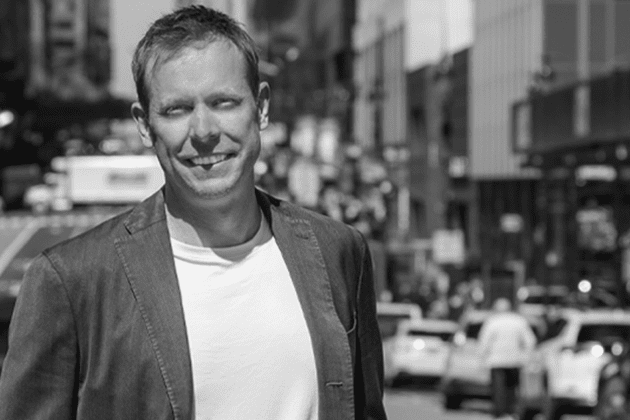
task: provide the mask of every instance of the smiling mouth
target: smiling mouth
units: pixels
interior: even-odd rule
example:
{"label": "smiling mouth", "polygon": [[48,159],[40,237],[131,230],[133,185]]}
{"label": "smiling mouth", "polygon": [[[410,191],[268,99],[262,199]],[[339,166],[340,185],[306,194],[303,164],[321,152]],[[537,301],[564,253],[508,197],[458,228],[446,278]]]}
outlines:
{"label": "smiling mouth", "polygon": [[233,154],[214,154],[210,156],[198,157],[189,159],[189,162],[195,165],[213,165],[227,160],[234,156]]}

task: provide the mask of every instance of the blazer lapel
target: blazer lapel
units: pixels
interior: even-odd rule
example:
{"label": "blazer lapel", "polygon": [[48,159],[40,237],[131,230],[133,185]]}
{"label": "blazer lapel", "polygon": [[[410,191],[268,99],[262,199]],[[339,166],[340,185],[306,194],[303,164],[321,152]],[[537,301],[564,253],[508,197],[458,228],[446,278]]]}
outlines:
{"label": "blazer lapel", "polygon": [[308,220],[298,219],[269,201],[273,199],[258,191],[258,201],[271,227],[275,239],[289,270],[310,334],[317,367],[320,408],[319,419],[338,419],[349,418],[354,415],[352,357],[345,330],[335,310],[329,277],[317,238]]}
{"label": "blazer lapel", "polygon": [[157,359],[172,408],[175,419],[192,419],[193,395],[192,370],[180,291],[174,265],[164,210],[163,193],[160,191],[134,209],[124,223],[130,235],[119,238],[115,243],[143,319]]}

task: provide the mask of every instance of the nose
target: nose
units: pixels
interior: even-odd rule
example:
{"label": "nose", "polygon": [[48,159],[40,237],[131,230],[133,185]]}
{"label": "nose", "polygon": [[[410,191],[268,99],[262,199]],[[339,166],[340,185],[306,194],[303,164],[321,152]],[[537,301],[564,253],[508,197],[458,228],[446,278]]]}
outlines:
{"label": "nose", "polygon": [[193,140],[203,142],[215,139],[219,136],[220,131],[218,118],[205,106],[201,105],[201,106],[196,107],[190,120],[190,135]]}

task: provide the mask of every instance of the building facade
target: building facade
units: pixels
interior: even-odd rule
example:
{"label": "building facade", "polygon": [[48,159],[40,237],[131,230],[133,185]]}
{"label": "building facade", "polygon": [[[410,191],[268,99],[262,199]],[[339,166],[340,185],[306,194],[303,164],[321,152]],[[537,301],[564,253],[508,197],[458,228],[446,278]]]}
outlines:
{"label": "building facade", "polygon": [[111,94],[116,97],[132,101],[136,99],[136,92],[131,70],[132,55],[137,44],[151,23],[163,15],[173,10],[175,6],[175,0],[153,0],[149,2],[133,2],[126,0],[108,0],[110,4],[110,11],[111,79],[108,87]]}
{"label": "building facade", "polygon": [[[549,20],[561,14],[570,18],[569,24],[576,36],[562,42],[570,51],[559,55],[557,42],[550,40],[545,43],[552,80],[544,86],[538,86],[512,105],[514,144],[527,153],[526,165],[542,172],[540,187],[537,195],[538,211],[541,216],[537,230],[538,268],[537,276],[545,282],[566,284],[574,288],[583,280],[587,280],[595,290],[604,290],[617,297],[621,304],[627,304],[630,287],[630,266],[628,206],[630,195],[627,185],[629,171],[627,162],[630,134],[627,118],[630,113],[629,93],[630,85],[630,29],[627,24],[630,14],[630,4],[626,2],[591,1],[587,2],[550,2],[545,9]],[[545,26],[546,33],[553,34],[557,30],[551,23]]]}
{"label": "building facade", "polygon": [[45,91],[63,100],[79,99],[93,101],[99,100],[107,95],[110,78],[110,34],[109,15],[110,7],[109,0],[63,0],[52,2],[40,0],[30,0],[31,56],[31,74],[29,89],[33,96]]}
{"label": "building facade", "polygon": [[25,91],[30,72],[30,58],[27,53],[30,49],[29,40],[29,6],[27,2],[15,0],[3,1],[0,7],[0,109],[5,108],[19,109],[24,107]]}
{"label": "building facade", "polygon": [[[539,128],[528,125],[534,112],[525,98],[538,97],[570,85],[626,66],[628,46],[628,3],[620,1],[596,0],[520,0],[511,2],[493,1],[475,1],[475,47],[472,52],[470,80],[471,92],[469,117],[471,174],[478,185],[476,191],[478,206],[476,213],[479,230],[479,260],[488,280],[495,269],[501,271],[516,261],[525,265],[526,277],[541,283],[551,282],[576,285],[581,272],[575,264],[578,254],[567,251],[566,245],[575,242],[571,234],[575,221],[565,208],[572,194],[568,184],[556,182],[555,178],[562,175],[561,162],[553,172],[540,163],[541,156],[531,151],[534,137],[539,146],[566,131],[560,115],[584,112],[591,99],[588,89],[564,93],[565,97],[575,94],[575,109],[562,111],[558,94],[554,94],[555,108],[549,103],[546,111],[549,122],[548,139],[543,141],[535,132]],[[576,131],[588,133],[588,119],[577,118]]]}
{"label": "building facade", "polygon": [[[440,205],[424,207],[423,198],[411,195],[420,194],[419,189],[414,186],[422,182],[414,177],[418,171],[417,150],[411,151],[410,146],[418,124],[408,112],[409,100],[414,101],[408,93],[412,91],[407,74],[428,65],[434,64],[470,43],[470,37],[466,29],[470,24],[470,4],[465,1],[454,1],[426,0],[370,1],[364,0],[357,3],[357,22],[354,32],[355,61],[354,68],[354,78],[355,84],[353,130],[355,141],[367,152],[384,161],[388,168],[395,190],[394,198],[390,201],[391,213],[390,237],[405,240],[430,235],[432,230],[446,224],[446,213]],[[437,143],[430,147],[431,154],[439,150]]]}
{"label": "building facade", "polygon": [[504,279],[514,261],[525,266],[529,276],[534,267],[533,233],[538,222],[536,218],[535,199],[539,175],[535,169],[521,167],[526,157],[512,147],[511,136],[510,104],[517,98],[522,97],[534,85],[535,75],[544,73],[544,7],[547,0],[521,0],[506,2],[494,1],[475,1],[474,47],[471,51],[469,81],[470,93],[469,122],[470,135],[469,144],[470,174],[475,183],[475,199],[476,207],[472,213],[472,226],[477,232],[471,236],[471,260],[475,261],[488,290],[513,298],[513,285],[509,282],[498,286],[499,279]]}

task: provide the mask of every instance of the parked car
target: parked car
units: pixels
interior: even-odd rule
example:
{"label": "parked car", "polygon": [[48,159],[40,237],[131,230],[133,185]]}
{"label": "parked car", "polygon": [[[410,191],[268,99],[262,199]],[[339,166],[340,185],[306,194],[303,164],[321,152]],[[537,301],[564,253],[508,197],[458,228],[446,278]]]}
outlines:
{"label": "parked car", "polygon": [[449,349],[449,344],[458,327],[456,322],[446,320],[428,319],[421,320],[405,320],[399,322],[396,334],[389,341],[387,345],[391,346],[386,353],[385,372],[385,383],[394,384],[399,380],[405,378],[440,378],[444,372]]}
{"label": "parked car", "polygon": [[393,338],[396,334],[400,322],[410,320],[422,320],[422,313],[419,305],[411,303],[393,302],[377,302],[377,321],[379,325],[383,349],[384,368],[386,383],[389,387],[392,383],[386,380],[392,376],[388,373],[392,370],[391,361],[391,354],[393,350]]}
{"label": "parked car", "polygon": [[[484,322],[493,312],[488,310],[473,310],[465,313],[459,321],[460,327],[454,335],[450,347],[445,370],[440,383],[440,390],[442,394],[444,407],[450,410],[459,409],[464,400],[475,399],[491,399],[491,385],[490,370],[483,360],[478,347],[478,336]],[[543,328],[542,319],[538,317],[526,317],[534,333],[539,337]]]}
{"label": "parked car", "polygon": [[447,358],[446,367],[440,385],[440,389],[443,395],[444,407],[448,409],[458,409],[464,400],[475,398],[490,399],[490,372],[481,360],[477,343],[479,333],[483,323],[492,311],[474,310],[465,313],[462,317],[458,331],[454,334]]}
{"label": "parked car", "polygon": [[377,321],[379,325],[382,341],[395,335],[400,320],[418,320],[422,319],[422,312],[420,306],[412,303],[394,302],[377,302]]}
{"label": "parked car", "polygon": [[519,389],[519,412],[521,420],[532,419],[540,412],[547,420],[556,420],[568,413],[592,413],[598,402],[598,385],[601,369],[610,359],[613,351],[618,352],[619,346],[630,341],[630,313],[618,310],[603,309],[582,311],[574,310],[565,310],[563,314],[565,322],[557,336],[541,343],[532,354],[521,371],[521,381]]}
{"label": "parked car", "polygon": [[554,306],[559,307],[566,306],[568,302],[569,289],[565,286],[561,285],[551,285],[547,287],[540,285],[528,285],[520,288],[517,292],[518,306],[518,311],[525,316],[544,316],[547,306]]}

